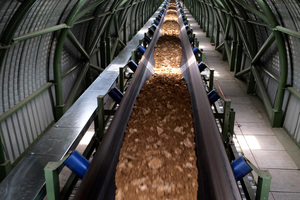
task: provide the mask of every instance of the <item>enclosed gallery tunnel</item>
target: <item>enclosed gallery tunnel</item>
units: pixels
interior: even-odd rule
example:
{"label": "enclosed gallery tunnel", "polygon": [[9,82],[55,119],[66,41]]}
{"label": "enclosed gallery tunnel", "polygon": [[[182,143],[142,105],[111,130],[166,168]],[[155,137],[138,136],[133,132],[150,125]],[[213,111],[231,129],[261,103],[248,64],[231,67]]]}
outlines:
{"label": "enclosed gallery tunnel", "polygon": [[[115,190],[113,181],[105,175],[115,173],[111,166],[116,164],[116,149],[120,148],[123,137],[115,134],[125,131],[131,109],[126,111],[127,107],[132,107],[136,96],[145,81],[153,72],[154,61],[147,55],[154,50],[166,12],[170,2],[159,0],[67,0],[63,1],[21,0],[1,0],[0,5],[0,178],[0,197],[6,199],[42,199],[51,192],[57,194],[54,188],[46,191],[45,180],[62,169],[63,165],[59,162],[77,147],[81,139],[91,125],[95,124],[95,134],[83,154],[92,161],[86,177],[79,188],[75,198],[81,199],[89,193],[93,199],[110,199]],[[202,151],[207,157],[198,157],[197,166],[212,175],[202,175],[203,181],[198,177],[198,199],[224,199],[241,198],[236,194],[237,188],[255,188],[254,193],[264,195],[272,199],[300,199],[300,133],[299,129],[300,97],[300,30],[300,2],[296,0],[273,1],[269,0],[184,0],[175,5],[180,27],[179,31],[183,50],[183,60],[180,64],[191,93],[197,157]],[[193,70],[194,63],[200,63],[199,58],[210,68],[215,70],[214,89],[222,99],[231,99],[231,111],[235,111],[235,120],[231,120],[232,126],[228,125],[230,130],[224,134],[225,118],[215,120],[209,116],[219,117],[217,104],[221,104],[221,111],[226,108],[219,99],[213,106],[209,106],[207,96],[200,92],[199,82],[195,81]],[[259,190],[259,176],[254,173],[244,181],[234,181],[232,171],[228,168],[235,155],[245,155],[259,170],[268,170],[272,178],[270,189]],[[113,87],[118,87],[125,95],[120,105],[114,103],[107,94]],[[139,65],[137,71],[127,70],[124,81],[121,77],[129,60],[135,60]],[[55,198],[69,198],[73,186],[63,188]],[[108,130],[103,122],[116,112],[115,116]],[[240,189],[242,198],[252,199],[256,197],[252,194]],[[210,134],[199,140],[197,133],[206,131]],[[193,47],[198,47],[196,58],[190,56]],[[220,130],[221,135],[211,133],[217,126]],[[96,169],[97,165],[106,170],[104,175]],[[142,59],[142,53],[135,49],[139,48],[143,53],[143,48],[147,49]],[[72,184],[77,182],[76,176],[72,175]],[[103,187],[97,189],[96,183]]]}

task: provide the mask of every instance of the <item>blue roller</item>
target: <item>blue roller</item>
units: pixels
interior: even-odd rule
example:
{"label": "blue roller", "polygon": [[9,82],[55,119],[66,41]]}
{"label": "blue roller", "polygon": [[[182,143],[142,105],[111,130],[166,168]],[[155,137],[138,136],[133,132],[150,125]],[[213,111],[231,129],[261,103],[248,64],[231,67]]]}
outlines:
{"label": "blue roller", "polygon": [[115,87],[107,94],[118,104],[120,104],[121,101],[123,97],[123,93],[118,89]]}
{"label": "blue roller", "polygon": [[128,67],[134,72],[135,72],[138,66],[133,60],[130,60],[127,64]]}
{"label": "blue roller", "polygon": [[208,67],[207,66],[205,63],[201,62],[199,64],[198,62],[198,67],[200,72],[205,71],[203,70]]}
{"label": "blue roller", "polygon": [[143,55],[145,53],[146,49],[142,46],[141,45],[138,47],[138,51],[140,51]]}
{"label": "blue roller", "polygon": [[157,21],[156,19],[154,22],[155,25],[158,25],[159,23],[158,19]]}
{"label": "blue roller", "polygon": [[154,32],[155,31],[151,29],[147,32],[152,36],[153,36]]}
{"label": "blue roller", "polygon": [[194,38],[192,37],[189,38],[190,43],[194,42]]}
{"label": "blue roller", "polygon": [[188,35],[192,33],[193,32],[189,29],[188,28],[187,33]]}
{"label": "blue roller", "polygon": [[220,97],[219,96],[215,90],[214,89],[210,91],[207,95],[211,104],[215,103]]}
{"label": "blue roller", "polygon": [[246,162],[243,157],[240,157],[238,158],[231,163],[232,168],[236,179],[236,181],[238,181],[244,177],[245,176],[252,171],[252,169]]}
{"label": "blue roller", "polygon": [[144,38],[145,41],[149,44],[151,41],[150,37],[146,35]]}
{"label": "blue roller", "polygon": [[77,151],[75,150],[64,162],[65,165],[70,169],[78,176],[79,176],[82,180],[90,164],[90,162],[85,158]]}
{"label": "blue roller", "polygon": [[189,24],[188,23],[185,19],[184,24],[185,25]]}
{"label": "blue roller", "polygon": [[197,48],[199,47],[194,47],[193,49],[193,53],[195,54],[199,52],[201,51]]}
{"label": "blue roller", "polygon": [[157,26],[154,24],[150,27],[154,29],[154,32],[156,30]]}

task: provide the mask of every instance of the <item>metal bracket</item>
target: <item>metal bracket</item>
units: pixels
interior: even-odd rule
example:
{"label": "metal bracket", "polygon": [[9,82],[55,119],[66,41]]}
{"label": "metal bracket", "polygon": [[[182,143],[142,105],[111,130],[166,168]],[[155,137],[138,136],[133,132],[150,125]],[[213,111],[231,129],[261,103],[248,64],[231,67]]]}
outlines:
{"label": "metal bracket", "polygon": [[[198,63],[202,61],[203,63],[205,60],[205,54],[203,50],[204,49],[200,49],[200,52],[196,54],[195,53],[195,57]],[[196,46],[198,46],[197,43]]]}
{"label": "metal bracket", "polygon": [[247,163],[253,170],[258,176],[258,182],[257,187],[256,196],[255,200],[266,200],[269,198],[269,194],[271,182],[272,177],[268,170],[260,170],[253,165],[249,160],[245,158],[245,160]]}
{"label": "metal bracket", "polygon": [[126,73],[128,68],[127,69],[127,65],[124,66],[119,68],[119,76],[120,82],[119,84],[120,90],[123,94],[124,93],[126,88],[126,84],[125,79],[131,79],[132,77],[132,75],[129,71],[129,76],[126,77]]}
{"label": "metal bracket", "polygon": [[[208,92],[212,90],[214,87],[214,69],[207,68],[209,69],[209,73],[206,72],[208,71],[205,71],[201,72],[202,77],[204,77],[204,81],[206,82],[206,85],[208,85]],[[207,76],[208,78],[208,79],[206,78]]]}
{"label": "metal bracket", "polygon": [[59,200],[60,198],[60,192],[59,177],[59,173],[61,169],[61,167],[66,159],[69,157],[70,153],[68,153],[63,159],[58,162],[50,162],[45,166],[44,170],[46,185],[47,199],[50,200]]}
{"label": "metal bracket", "polygon": [[0,164],[0,182],[8,175],[12,168],[11,164],[9,160],[5,160],[5,162]]}
{"label": "metal bracket", "polygon": [[[97,138],[100,142],[103,139],[105,130],[105,124],[106,124],[105,120],[105,116],[114,115],[116,111],[114,109],[108,110],[107,111],[104,107],[104,98],[105,98],[107,94],[103,95],[99,95],[97,98],[98,106],[98,115],[95,125],[97,127],[95,127]],[[114,105],[113,108],[115,107]]]}

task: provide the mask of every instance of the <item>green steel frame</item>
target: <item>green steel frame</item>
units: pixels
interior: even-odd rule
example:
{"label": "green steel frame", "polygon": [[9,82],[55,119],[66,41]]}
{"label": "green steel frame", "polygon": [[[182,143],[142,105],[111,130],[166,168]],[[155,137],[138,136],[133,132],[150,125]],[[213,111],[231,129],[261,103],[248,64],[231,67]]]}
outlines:
{"label": "green steel frame", "polygon": [[[280,26],[275,16],[272,12],[268,4],[264,1],[258,0],[254,0],[261,10],[261,11],[244,1],[240,0],[218,0],[214,1],[210,0],[186,0],[184,3],[204,31],[206,31],[206,36],[211,38],[211,43],[215,42],[218,50],[223,49],[226,53],[224,58],[228,59],[231,71],[234,71],[236,77],[241,77],[249,73],[247,93],[255,93],[255,84],[262,95],[262,100],[266,108],[270,122],[273,127],[280,127],[283,123],[283,113],[282,109],[285,89],[287,85],[288,63],[286,40],[284,34],[298,38],[300,38],[300,33],[296,31]],[[258,73],[258,69],[262,70],[271,75],[271,73],[267,71],[261,66],[257,66],[260,59],[274,42],[277,42],[279,57],[280,76],[277,81],[278,85],[276,96],[274,102],[271,102],[269,98],[266,94],[266,89]],[[263,45],[258,49],[255,37],[253,25],[262,26],[270,30],[271,33]],[[243,69],[246,56],[251,62],[251,67]],[[248,18],[247,12],[253,14],[256,18],[262,21],[256,21]],[[221,33],[224,42],[220,43],[219,39]],[[243,53],[243,46],[246,50],[246,54]],[[293,94],[294,95],[300,96],[299,92]],[[278,78],[271,76],[275,80]],[[232,38],[228,35],[231,33]],[[216,21],[213,20],[215,17]]]}
{"label": "green steel frame", "polygon": [[[111,60],[114,55],[118,53],[118,44],[124,45],[137,31],[143,24],[156,10],[162,1],[158,0],[151,1],[149,0],[121,0],[111,1],[107,4],[105,0],[99,0],[83,8],[89,0],[78,0],[69,13],[67,18],[64,23],[53,26],[15,37],[16,32],[26,18],[26,17],[39,0],[29,0],[21,3],[17,10],[9,22],[0,39],[0,72],[5,61],[8,50],[14,45],[36,37],[51,33],[59,32],[55,51],[54,62],[54,78],[53,82],[48,82],[39,89],[30,95],[0,116],[0,123],[1,123],[19,110],[43,92],[49,90],[54,84],[56,101],[55,110],[55,120],[58,120],[72,104],[78,96],[79,89],[85,79],[91,68],[96,69],[101,73]],[[83,59],[72,68],[64,72],[61,71],[61,63],[63,47],[67,39],[71,42],[74,46],[82,55]],[[74,70],[80,67],[81,68],[79,77],[65,103],[63,102],[62,79]],[[8,174],[11,168],[11,163],[6,158],[3,146],[3,142],[0,136],[0,181]],[[75,25],[88,22],[89,26],[86,38],[86,45],[80,43],[71,30]],[[110,46],[110,34],[112,28],[116,28],[118,37],[111,50]],[[126,39],[126,22],[130,12],[130,23],[135,20],[135,24],[130,24],[130,36]],[[101,67],[94,64],[89,60],[96,54],[101,62]],[[94,33],[91,32],[93,27],[100,27],[93,38],[90,36]],[[125,36],[123,42],[118,39],[122,30]],[[86,13],[94,10],[93,17],[85,17]],[[97,25],[99,17],[103,19],[100,26]],[[116,14],[122,13],[118,19],[122,19],[120,23],[117,19]],[[137,19],[143,19],[137,22],[133,17]],[[133,31],[131,27],[135,28]]]}

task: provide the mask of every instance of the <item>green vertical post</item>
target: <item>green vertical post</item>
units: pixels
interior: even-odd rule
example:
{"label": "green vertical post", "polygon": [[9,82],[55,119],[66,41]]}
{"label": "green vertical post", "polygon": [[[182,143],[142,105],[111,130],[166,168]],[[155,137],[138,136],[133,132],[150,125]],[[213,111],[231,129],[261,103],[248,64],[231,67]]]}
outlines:
{"label": "green vertical post", "polygon": [[205,54],[203,50],[204,49],[200,49],[201,53],[201,58],[200,58],[203,63],[205,60]]}
{"label": "green vertical post", "polygon": [[121,67],[119,68],[119,72],[120,86],[120,90],[123,94],[124,90],[124,86],[125,74],[126,65],[125,67]]}
{"label": "green vertical post", "polygon": [[61,62],[63,48],[64,42],[68,34],[69,29],[64,29],[66,30],[62,30],[58,39],[57,45],[55,50],[54,59],[54,65],[53,69],[54,73],[55,91],[55,97],[56,101],[55,110],[55,120],[58,121],[64,113],[65,112],[64,107],[63,95],[62,82]]}
{"label": "green vertical post", "polygon": [[[147,42],[144,40],[142,40],[142,43],[145,48],[147,46]],[[148,33],[144,33],[144,38],[147,34]]]}
{"label": "green vertical post", "polygon": [[9,160],[6,160],[6,158],[3,145],[1,134],[0,135],[0,182],[6,177],[11,170],[11,164]]}
{"label": "green vertical post", "polygon": [[126,44],[127,44],[127,23],[124,23],[123,26],[123,43]]}
{"label": "green vertical post", "polygon": [[210,69],[209,80],[209,91],[211,91],[213,89],[214,85],[214,69]]}
{"label": "green vertical post", "polygon": [[196,45],[193,45],[198,47],[199,45],[199,41],[197,40],[196,39],[195,44]]}
{"label": "green vertical post", "polygon": [[229,129],[230,115],[231,107],[230,109],[231,105],[231,100],[227,99],[224,99],[223,116],[223,121],[222,134],[223,142],[227,144],[229,141],[229,137],[228,133]]}
{"label": "green vertical post", "polygon": [[213,44],[215,40],[214,38],[214,34],[215,22],[213,13],[213,9],[210,7],[209,6],[211,13],[212,17],[211,15],[211,30],[210,39],[210,43],[212,43]]}
{"label": "green vertical post", "polygon": [[131,8],[130,16],[130,20],[129,27],[130,25],[129,40],[131,40],[132,39],[134,32],[133,22],[134,18],[133,18],[135,9],[134,10],[135,6],[134,4]]}
{"label": "green vertical post", "polygon": [[241,45],[239,40],[236,45],[236,56],[234,64],[234,75],[236,75],[239,71],[240,73],[242,63],[243,55],[243,48],[242,43]]}
{"label": "green vertical post", "polygon": [[[63,115],[65,111],[65,107],[63,99],[62,79],[61,68],[61,63],[62,55],[64,44],[69,32],[69,29],[63,29],[60,33],[55,50],[54,59],[54,67],[53,65],[55,88],[55,96],[56,100],[55,113],[55,119],[57,120]],[[78,13],[87,0],[79,0],[74,6],[71,11],[68,15],[65,22],[66,25],[71,28],[74,24],[76,19],[77,12]]]}
{"label": "green vertical post", "polygon": [[[208,17],[207,14],[208,16],[205,6],[205,4],[202,4],[203,18],[204,19],[203,24],[203,29],[202,27],[203,31],[204,32],[208,31],[207,28],[208,21]],[[207,33],[206,36],[207,38]]]}
{"label": "green vertical post", "polygon": [[135,9],[134,24],[134,30],[133,34],[136,34],[138,29],[138,22],[139,18],[138,17],[139,7],[139,3],[137,3]]}
{"label": "green vertical post", "polygon": [[209,10],[208,6],[209,7],[208,5],[205,5],[206,9],[207,17],[207,22],[206,33],[206,37],[210,37],[211,33],[210,32],[210,24],[211,18]]}
{"label": "green vertical post", "polygon": [[112,38],[108,37],[106,39],[106,58],[105,56],[106,60],[106,62],[108,65],[111,61],[112,58],[111,55],[112,57],[111,52],[111,39]]}
{"label": "green vertical post", "polygon": [[234,131],[235,116],[235,112],[232,108],[230,111],[230,113],[229,126],[229,130],[231,137],[230,139],[232,140],[232,138]]}
{"label": "green vertical post", "polygon": [[101,141],[104,135],[105,124],[104,123],[104,95],[100,95],[97,97],[98,107],[98,115],[97,119],[98,123],[97,123],[98,125],[97,136],[100,141]]}
{"label": "green vertical post", "polygon": [[267,170],[260,170],[260,173],[258,177],[258,182],[257,187],[256,196],[255,200],[268,200],[269,198],[269,194],[271,182],[271,178],[272,178],[270,174]]}
{"label": "green vertical post", "polygon": [[145,10],[146,1],[145,1],[143,2],[142,3],[141,15],[140,19],[141,17],[140,24],[140,28],[142,28],[146,21]]}
{"label": "green vertical post", "polygon": [[230,61],[230,70],[231,72],[235,70],[235,65],[238,53],[237,48],[237,41],[233,41],[232,44],[232,51]]}
{"label": "green vertical post", "polygon": [[135,51],[132,51],[131,54],[131,60],[132,60],[137,63],[138,63],[136,57]]}
{"label": "green vertical post", "polygon": [[0,166],[0,182],[10,173],[11,169],[12,169],[11,164],[9,160],[5,160],[4,158],[4,161],[1,161]]}
{"label": "green vertical post", "polygon": [[201,17],[201,7],[200,2],[198,2],[197,7],[197,12],[198,10],[197,15],[197,19],[196,19],[199,26],[201,21],[200,19]]}
{"label": "green vertical post", "polygon": [[280,79],[278,83],[278,87],[275,100],[271,121],[272,127],[281,127],[283,122],[282,123],[283,117],[283,113],[282,109],[284,97],[285,89],[287,81],[288,71],[288,65],[287,52],[285,44],[285,40],[282,34],[283,33],[277,32],[279,31],[274,31],[274,35],[276,39],[278,47],[279,56],[280,74]]}
{"label": "green vertical post", "polygon": [[107,67],[107,65],[108,65],[106,61],[107,61],[106,58],[106,42],[103,36],[100,43],[101,52],[100,50],[101,65],[101,66],[103,69]]}
{"label": "green vertical post", "polygon": [[220,38],[219,40],[220,36],[220,25],[218,22],[217,25],[216,30],[217,28],[216,32],[215,43],[215,47],[218,47],[220,43]]}
{"label": "green vertical post", "polygon": [[226,41],[224,41],[224,43],[222,51],[222,59],[223,61],[227,61],[228,59],[227,52],[225,46]]}
{"label": "green vertical post", "polygon": [[201,3],[200,7],[201,13],[200,24],[200,28],[204,29],[202,30],[205,31],[204,22],[204,15],[203,6]]}
{"label": "green vertical post", "polygon": [[199,45],[198,39],[196,38],[194,38],[194,42],[190,45],[192,45],[192,48],[194,48],[198,42]]}
{"label": "green vertical post", "polygon": [[46,183],[46,187],[47,199],[50,200],[59,200],[60,198],[60,193],[59,176],[58,167],[58,163],[54,162],[49,162],[44,169],[45,179]]}
{"label": "green vertical post", "polygon": [[250,71],[249,76],[249,80],[247,86],[247,94],[254,94],[255,92],[255,79],[252,71]]}
{"label": "green vertical post", "polygon": [[258,181],[256,195],[255,200],[268,200],[270,188],[271,182],[272,177],[268,170],[260,170],[248,160],[249,159],[244,158],[247,163],[253,170],[258,176]]}

